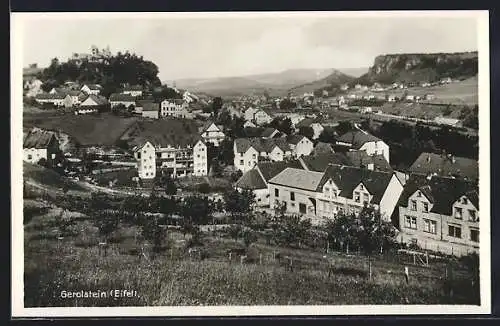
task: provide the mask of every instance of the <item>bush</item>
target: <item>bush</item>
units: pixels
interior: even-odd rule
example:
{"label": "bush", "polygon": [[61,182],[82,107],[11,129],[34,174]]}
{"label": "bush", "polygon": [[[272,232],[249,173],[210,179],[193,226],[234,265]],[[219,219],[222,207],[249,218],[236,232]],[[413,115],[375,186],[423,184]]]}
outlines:
{"label": "bush", "polygon": [[209,193],[211,189],[209,184],[205,182],[206,183],[202,183],[197,186],[197,191],[201,193],[205,194]]}

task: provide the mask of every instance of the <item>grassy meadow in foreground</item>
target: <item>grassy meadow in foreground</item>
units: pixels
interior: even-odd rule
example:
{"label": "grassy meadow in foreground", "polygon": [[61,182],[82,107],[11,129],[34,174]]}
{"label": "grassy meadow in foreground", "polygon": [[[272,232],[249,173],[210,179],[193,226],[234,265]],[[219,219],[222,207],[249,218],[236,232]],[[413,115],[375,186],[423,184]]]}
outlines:
{"label": "grassy meadow in foreground", "polygon": [[[230,262],[226,253],[227,248],[244,247],[242,241],[218,236],[205,236],[203,250],[207,257],[201,261],[190,257],[182,246],[184,236],[176,231],[169,231],[165,250],[156,257],[143,258],[140,254],[140,247],[137,243],[135,227],[123,226],[112,235],[107,255],[99,254],[97,229],[81,214],[65,212],[77,221],[64,239],[56,239],[58,231],[54,217],[61,212],[56,208],[49,208],[25,224],[25,307],[61,306],[146,306],[193,305],[325,305],[350,304],[479,304],[477,296],[471,296],[469,276],[467,270],[457,264],[454,269],[454,294],[451,298],[444,277],[445,263],[437,261],[432,262],[429,267],[413,266],[410,257],[374,257],[373,262],[373,277],[370,282],[367,276],[368,268],[367,257],[337,253],[332,256],[335,260],[335,268],[330,278],[322,249],[301,249],[279,248],[260,240],[249,247],[247,264],[240,264],[239,257]],[[61,298],[61,291],[106,290],[113,289],[137,290],[138,296],[130,298],[85,298],[75,299]],[[270,258],[275,250],[294,258],[294,272],[287,270],[283,264]],[[410,283],[406,284],[403,273],[405,264],[410,267]]]}

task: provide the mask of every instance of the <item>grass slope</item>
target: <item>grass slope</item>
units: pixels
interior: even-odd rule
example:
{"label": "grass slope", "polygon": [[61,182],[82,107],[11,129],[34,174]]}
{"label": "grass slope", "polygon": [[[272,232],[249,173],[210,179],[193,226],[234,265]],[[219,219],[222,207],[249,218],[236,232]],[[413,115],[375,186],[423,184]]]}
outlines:
{"label": "grass slope", "polygon": [[48,187],[60,189],[67,183],[69,190],[80,191],[84,191],[85,189],[76,183],[62,176],[56,172],[38,165],[34,165],[23,161],[23,180],[30,180]]}
{"label": "grass slope", "polygon": [[[458,266],[454,273],[457,285],[454,297],[450,298],[445,294],[443,277],[444,265],[434,261],[429,268],[410,266],[411,280],[407,285],[402,274],[404,264],[410,265],[409,260],[373,258],[373,281],[366,280],[367,258],[363,256],[349,256],[334,253],[336,267],[332,276],[328,278],[321,250],[280,248],[260,242],[251,246],[249,257],[254,261],[243,265],[236,260],[229,262],[225,253],[227,248],[242,247],[241,243],[236,244],[234,240],[210,237],[205,239],[204,250],[209,254],[205,261],[191,261],[183,249],[168,249],[150,262],[137,254],[139,246],[134,239],[135,227],[122,227],[111,238],[111,247],[106,257],[99,255],[97,246],[98,238],[96,228],[88,221],[79,219],[63,240],[56,240],[57,229],[52,215],[46,214],[33,217],[25,226],[25,307],[54,306],[118,306],[203,305],[279,305],[362,304],[415,304],[476,303],[466,288],[467,272]],[[68,299],[60,298],[61,290],[78,291],[91,290],[128,289],[138,291],[138,297],[116,299],[112,298]],[[279,263],[270,259],[270,254],[274,249],[294,258],[295,272],[289,272]],[[171,246],[183,236],[173,231],[168,234]],[[259,264],[259,254],[263,256],[263,264]]]}

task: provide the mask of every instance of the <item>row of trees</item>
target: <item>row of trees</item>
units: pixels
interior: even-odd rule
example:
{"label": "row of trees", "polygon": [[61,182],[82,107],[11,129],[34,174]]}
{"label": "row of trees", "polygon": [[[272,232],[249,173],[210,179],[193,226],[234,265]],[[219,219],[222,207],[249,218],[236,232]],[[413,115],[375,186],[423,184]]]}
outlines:
{"label": "row of trees", "polygon": [[119,52],[115,55],[100,61],[90,61],[84,58],[78,65],[75,61],[60,62],[58,58],[52,59],[50,65],[40,73],[39,77],[44,83],[41,88],[46,91],[63,84],[67,81],[76,81],[80,83],[84,83],[99,84],[103,86],[103,90],[101,94],[107,97],[121,88],[123,84],[135,85],[139,85],[147,87],[160,86],[161,82],[158,77],[159,69],[153,62],[143,59],[143,57],[128,52],[124,53]]}

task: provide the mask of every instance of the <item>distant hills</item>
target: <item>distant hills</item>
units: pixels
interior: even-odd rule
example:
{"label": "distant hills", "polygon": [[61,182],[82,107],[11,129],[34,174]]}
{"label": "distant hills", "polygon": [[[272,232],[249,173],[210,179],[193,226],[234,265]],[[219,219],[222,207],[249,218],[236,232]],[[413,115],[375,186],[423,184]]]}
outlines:
{"label": "distant hills", "polygon": [[346,74],[338,70],[334,70],[332,73],[325,77],[318,80],[307,83],[291,88],[290,91],[297,95],[305,93],[314,92],[324,90],[330,91],[334,89],[338,89],[341,85],[349,83],[357,79],[355,77]]}
{"label": "distant hills", "polygon": [[[290,69],[281,72],[243,76],[197,79],[183,79],[175,81],[177,87],[207,93],[213,95],[223,96],[251,94],[262,94],[266,91],[271,95],[284,95],[290,90],[303,85],[308,85],[316,81],[321,81],[329,78],[333,80],[337,78],[331,76],[337,76],[342,73],[334,69]],[[362,74],[364,69],[348,69],[359,76],[361,70]],[[351,80],[355,77],[340,78],[343,80]],[[166,81],[167,85],[173,83]]]}
{"label": "distant hills", "polygon": [[458,52],[460,53],[404,54],[391,54],[376,56],[373,66],[369,68],[369,71],[352,82],[352,84],[360,83],[358,84],[370,85],[376,82],[383,84],[390,84],[396,82],[434,82],[444,78],[465,79],[477,75],[478,69],[478,52]]}

